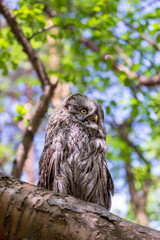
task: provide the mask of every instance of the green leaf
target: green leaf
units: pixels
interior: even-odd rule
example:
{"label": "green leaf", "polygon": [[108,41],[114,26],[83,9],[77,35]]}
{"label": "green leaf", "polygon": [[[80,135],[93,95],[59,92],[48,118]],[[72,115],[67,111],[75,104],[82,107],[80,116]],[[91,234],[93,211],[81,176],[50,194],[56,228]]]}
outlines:
{"label": "green leaf", "polygon": [[99,104],[103,104],[103,100],[99,99],[97,101]]}
{"label": "green leaf", "polygon": [[111,100],[113,101],[110,102],[112,106],[116,106],[117,105],[115,101]]}
{"label": "green leaf", "polygon": [[155,30],[159,30],[160,26],[159,28],[159,23],[154,23],[156,24],[152,24],[152,26],[154,29]]}
{"label": "green leaf", "polygon": [[110,106],[107,106],[106,109],[106,114],[110,114]]}
{"label": "green leaf", "polygon": [[140,65],[141,64],[134,64],[133,66],[132,64],[131,71],[135,72],[139,69]]}
{"label": "green leaf", "polygon": [[119,78],[121,82],[125,82],[125,81],[127,77],[126,73],[123,71],[121,71],[119,75]]}
{"label": "green leaf", "polygon": [[160,34],[156,37],[156,40],[159,44],[160,40]]}
{"label": "green leaf", "polygon": [[96,5],[95,5],[93,9],[91,9],[95,12],[97,12],[101,11],[101,7]]}
{"label": "green leaf", "polygon": [[106,60],[106,62],[108,69],[111,69],[113,66],[113,60],[109,58],[109,59]]}
{"label": "green leaf", "polygon": [[26,119],[25,117],[24,122],[27,127],[29,124],[29,119]]}
{"label": "green leaf", "polygon": [[136,98],[132,98],[131,100],[130,98],[130,101],[132,105],[136,105],[138,102]]}
{"label": "green leaf", "polygon": [[8,42],[4,39],[1,38],[0,40],[0,44],[1,48],[7,49],[9,46]]}
{"label": "green leaf", "polygon": [[137,107],[133,107],[132,112],[132,116],[135,117],[137,116],[139,112]]}
{"label": "green leaf", "polygon": [[18,114],[21,116],[21,115],[25,115],[27,111],[26,112],[26,108],[22,105],[18,104],[16,109]]}
{"label": "green leaf", "polygon": [[8,74],[8,69],[5,63],[4,62],[0,62],[0,69],[2,69],[3,70],[2,75],[5,76]]}
{"label": "green leaf", "polygon": [[15,59],[14,58],[11,62],[12,64],[12,68],[15,70],[16,69],[18,65],[18,61]]}
{"label": "green leaf", "polygon": [[14,120],[14,121],[18,122],[16,121],[19,121],[23,120],[23,119],[22,115],[18,115],[13,118]]}

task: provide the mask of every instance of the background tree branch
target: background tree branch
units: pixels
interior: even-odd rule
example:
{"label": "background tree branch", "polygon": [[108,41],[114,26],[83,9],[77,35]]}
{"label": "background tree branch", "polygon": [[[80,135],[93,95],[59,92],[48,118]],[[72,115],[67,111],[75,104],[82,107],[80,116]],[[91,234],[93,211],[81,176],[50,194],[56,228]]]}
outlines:
{"label": "background tree branch", "polygon": [[49,78],[45,70],[45,68],[42,62],[39,58],[38,54],[32,47],[29,41],[25,36],[19,24],[17,23],[16,18],[13,14],[11,10],[9,9],[4,1],[0,0],[0,11],[6,19],[11,29],[18,41],[23,47],[24,51],[27,55],[29,59],[33,66],[33,67],[37,74],[41,83],[43,89],[43,93],[30,120],[29,125],[26,130],[23,137],[22,141],[18,147],[13,167],[12,174],[15,177],[20,178],[24,164],[35,134],[48,108],[48,105],[54,92],[55,87],[56,88],[57,84],[51,84],[49,80]]}
{"label": "background tree branch", "polygon": [[142,191],[139,192],[136,188],[135,182],[135,178],[131,164],[131,161],[130,156],[128,156],[128,160],[125,164],[126,173],[128,185],[129,185],[129,189],[131,196],[131,201],[134,212],[138,223],[143,225],[148,226],[149,221],[148,216],[146,211],[146,207],[148,194],[152,181],[150,177],[150,163],[144,158],[142,153],[138,147],[139,146],[135,146],[129,138],[128,136],[128,132],[131,124],[126,125],[128,124],[125,122],[121,125],[119,125],[118,130],[120,137],[126,142],[127,146],[131,147],[138,155],[140,159],[144,162],[147,168],[147,175],[148,175],[144,181],[144,186],[142,187]]}
{"label": "background tree branch", "polygon": [[0,236],[4,239],[21,239],[25,238],[30,239],[46,239],[51,240],[62,239],[75,240],[79,239],[84,240],[106,239],[110,240],[115,239],[138,240],[142,239],[149,240],[156,240],[160,239],[160,232],[147,227],[143,227],[139,225],[129,222],[109,212],[103,207],[74,198],[68,195],[61,195],[55,194],[51,191],[45,190],[10,177],[0,172]]}
{"label": "background tree branch", "polygon": [[128,136],[128,131],[127,133],[128,129],[128,125],[124,122],[123,124],[119,125],[119,129],[118,127],[119,133],[121,137],[127,144],[129,146],[134,149],[134,150],[138,155],[140,158],[148,167],[148,169],[150,164],[143,156],[143,154],[138,147],[139,146],[134,145],[130,140]]}
{"label": "background tree branch", "polygon": [[[35,70],[41,82],[42,87],[44,88],[45,85],[49,85],[50,86],[51,84],[49,80],[49,78],[45,70],[45,68],[42,62],[39,58],[38,54],[32,47],[29,41],[25,36],[19,24],[17,23],[16,18],[12,12],[8,7],[6,3],[2,0],[0,0],[0,13],[4,16],[8,23],[11,28],[11,30],[14,34],[18,41],[23,47],[24,51],[27,55]],[[55,87],[54,85],[53,88]]]}
{"label": "background tree branch", "polygon": [[[103,55],[103,59],[104,63],[107,59],[112,59],[113,63],[113,67],[116,71],[120,72],[121,71],[125,72],[125,73],[130,80],[134,80],[132,79],[137,78],[139,82],[139,86],[148,86],[148,87],[160,85],[160,74],[156,74],[155,76],[149,77],[142,75],[139,74],[130,70],[128,67],[120,63],[115,59],[114,59],[113,55],[109,54],[105,54]],[[83,43],[90,49],[95,52],[100,52],[98,45],[97,45],[90,39],[84,38],[86,37],[81,37],[80,40]]]}
{"label": "background tree branch", "polygon": [[47,111],[50,100],[53,95],[53,89],[49,86],[45,86],[45,88],[41,97],[37,104],[37,105],[33,114],[30,120],[29,126],[27,128],[25,132],[22,140],[18,147],[16,154],[16,156],[13,167],[12,172],[12,176],[17,177],[15,178],[20,178],[26,158],[32,143],[34,136],[37,131],[42,119]]}
{"label": "background tree branch", "polygon": [[133,209],[135,213],[136,218],[138,223],[144,225],[144,226],[148,226],[149,221],[148,216],[146,211],[146,207],[148,192],[150,188],[151,182],[151,181],[148,177],[145,181],[145,185],[143,189],[143,193],[140,194],[136,189],[135,186],[135,180],[131,165],[132,164],[128,161],[125,165],[126,172],[128,184],[129,184],[129,188],[131,196],[131,201]]}
{"label": "background tree branch", "polygon": [[125,23],[126,27],[127,26],[134,31],[138,32],[138,33],[142,39],[144,39],[146,41],[156,49],[154,50],[158,50],[159,52],[160,48],[159,45],[157,45],[156,41],[155,41],[149,37],[144,34],[139,32],[134,26],[129,23],[123,18],[121,16],[117,15],[118,18]]}
{"label": "background tree branch", "polygon": [[[141,75],[138,73],[130,70],[130,68],[118,62],[117,59],[114,58],[112,54],[106,53],[107,54],[103,54],[102,59],[105,63],[107,59],[112,59],[113,61],[113,67],[116,71],[121,72],[121,71],[125,72],[125,73],[130,80],[137,78],[139,82],[139,87],[144,86],[146,86],[151,87],[160,85],[160,74],[157,74],[151,77],[146,77],[148,76]],[[82,43],[88,48],[94,52],[100,53],[100,49],[98,45],[91,39],[81,36],[80,38],[80,42]],[[143,34],[140,34],[140,36],[150,44],[157,50],[159,50],[160,48],[156,43],[156,42]],[[44,10],[46,14],[50,17],[56,17],[57,15],[56,13],[45,4]],[[71,29],[70,30],[73,36],[74,34],[74,23],[71,27],[69,24],[68,28],[66,27],[68,26],[64,27],[67,29]],[[137,31],[136,29],[128,24],[127,24],[125,20],[118,17],[119,19],[124,21],[132,30]],[[119,53],[119,54],[121,58],[122,53]],[[124,55],[123,53],[123,57],[124,59]],[[126,56],[125,59],[126,61]]]}

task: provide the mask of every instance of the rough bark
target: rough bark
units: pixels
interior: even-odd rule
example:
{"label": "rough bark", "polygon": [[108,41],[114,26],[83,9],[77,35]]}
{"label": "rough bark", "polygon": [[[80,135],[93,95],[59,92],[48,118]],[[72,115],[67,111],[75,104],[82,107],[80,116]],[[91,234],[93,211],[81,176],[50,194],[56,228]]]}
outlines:
{"label": "rough bark", "polygon": [[53,192],[43,189],[41,189],[36,186],[28,184],[10,177],[0,172],[0,239],[3,240],[7,239],[10,240],[20,239],[41,240],[47,239],[58,240],[62,239],[69,240],[114,240],[156,240],[160,239],[160,232],[147,227],[143,227],[139,225],[129,222],[109,212],[103,207],[90,203],[85,202],[67,195],[61,195],[53,194]]}

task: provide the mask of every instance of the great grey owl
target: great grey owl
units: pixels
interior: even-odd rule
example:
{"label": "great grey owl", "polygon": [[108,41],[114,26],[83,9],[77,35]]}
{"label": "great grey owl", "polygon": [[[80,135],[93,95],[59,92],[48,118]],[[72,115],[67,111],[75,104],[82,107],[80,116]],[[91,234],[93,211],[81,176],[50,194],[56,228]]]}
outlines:
{"label": "great grey owl", "polygon": [[96,203],[106,207],[109,211],[111,204],[111,193],[113,196],[114,190],[113,181],[107,166],[106,161],[107,146],[106,139],[106,133],[104,125],[104,114],[101,105],[95,100],[79,93],[75,93],[66,98],[55,110],[49,121],[45,137],[45,145],[40,158],[39,169],[39,179],[38,186],[48,189],[53,190],[53,192],[65,193],[89,202]]}

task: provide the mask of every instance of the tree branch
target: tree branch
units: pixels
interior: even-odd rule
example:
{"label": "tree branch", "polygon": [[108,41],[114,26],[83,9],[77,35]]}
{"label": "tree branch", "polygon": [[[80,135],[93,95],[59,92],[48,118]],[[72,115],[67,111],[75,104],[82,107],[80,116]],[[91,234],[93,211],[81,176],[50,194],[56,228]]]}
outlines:
{"label": "tree branch", "polygon": [[128,127],[126,123],[125,123],[119,126],[119,133],[122,139],[126,142],[128,146],[132,147],[134,150],[142,160],[143,160],[147,167],[148,172],[148,176],[144,181],[144,186],[142,187],[142,191],[139,195],[139,191],[135,189],[135,179],[130,162],[126,162],[125,166],[127,178],[127,181],[129,185],[129,188],[131,196],[131,201],[136,218],[139,224],[141,224],[147,226],[149,222],[148,216],[146,210],[146,206],[148,193],[151,185],[152,181],[150,177],[150,163],[144,158],[140,149],[131,142],[128,137],[128,133],[127,129]]}
{"label": "tree branch", "polygon": [[130,60],[132,59],[128,57],[122,49],[123,48],[120,48],[116,43],[114,47],[117,52],[122,59],[126,62],[128,66],[132,66],[133,64],[132,60]]}
{"label": "tree branch", "polygon": [[160,73],[156,74],[155,76],[149,77],[141,75],[139,78],[139,85],[140,87],[144,85],[147,86],[156,86],[160,85]]}
{"label": "tree branch", "polygon": [[32,34],[32,36],[28,38],[29,41],[34,37],[41,33],[42,33],[51,29],[55,27],[57,27],[57,25],[54,25],[53,23],[53,25],[45,27],[46,28],[40,29],[36,32]]}
{"label": "tree branch", "polygon": [[37,53],[32,47],[30,44],[29,40],[25,37],[21,28],[17,22],[15,17],[12,12],[11,12],[7,6],[4,1],[0,0],[0,13],[2,13],[6,19],[12,31],[20,44],[22,45],[25,52],[28,55],[29,59],[33,66],[39,78],[43,89],[43,93],[41,97],[41,98],[37,104],[35,111],[25,132],[22,141],[18,147],[16,155],[16,159],[15,159],[13,168],[12,173],[13,176],[19,178],[21,175],[22,170],[26,159],[35,134],[46,111],[47,111],[50,100],[57,85],[57,83],[53,85],[50,83],[49,78],[45,70],[45,68],[39,57]]}
{"label": "tree branch", "polygon": [[38,102],[34,113],[30,120],[29,126],[27,128],[25,132],[22,140],[19,146],[18,147],[16,155],[16,159],[15,159],[12,171],[12,176],[17,177],[15,178],[20,178],[26,158],[32,143],[33,139],[34,136],[37,131],[41,121],[47,111],[50,100],[53,95],[53,90],[50,86],[46,85],[44,89],[43,94]]}
{"label": "tree branch", "polygon": [[144,179],[144,184],[143,184],[141,189],[137,191],[135,184],[135,178],[131,164],[130,152],[127,156],[125,152],[124,154],[127,160],[125,163],[125,167],[127,180],[129,186],[129,190],[131,197],[131,201],[132,207],[138,223],[143,225],[148,226],[149,221],[148,216],[146,211],[146,207],[148,194],[152,181],[150,173],[150,162],[149,162],[144,158],[142,153],[138,147],[133,144],[130,140],[128,136],[129,128],[130,128],[132,123],[131,119],[128,119],[128,121],[123,123],[124,124],[119,125],[114,121],[112,121],[112,125],[111,123],[112,128],[117,128],[118,132],[119,135],[121,139],[126,142],[127,146],[129,146],[138,154],[139,158],[143,160],[147,167],[147,178]]}
{"label": "tree branch", "polygon": [[[48,16],[52,17],[50,18],[55,17],[57,16],[57,13],[51,9],[45,4],[44,5],[44,10]],[[37,2],[38,2],[38,1],[37,0]]]}
{"label": "tree branch", "polygon": [[126,123],[121,124],[123,125],[119,125],[119,133],[121,137],[127,144],[129,146],[133,148],[143,162],[150,168],[150,163],[144,158],[142,153],[139,148],[132,143],[129,139],[128,136],[127,129],[128,125],[127,127]]}
{"label": "tree branch", "polygon": [[2,0],[0,0],[0,11],[6,19],[11,29],[18,41],[23,47],[25,53],[28,55],[29,59],[38,75],[39,78],[41,82],[43,89],[45,85],[51,85],[49,78],[46,72],[43,64],[39,58],[37,53],[32,47],[30,44],[29,40],[26,38],[19,24],[17,23],[16,18],[13,14],[11,10],[7,7],[6,3]]}
{"label": "tree branch", "polygon": [[117,15],[118,19],[119,19],[124,22],[126,26],[127,26],[134,31],[136,31],[140,36],[140,37],[146,41],[151,45],[157,50],[158,50],[159,52],[160,48],[155,41],[144,34],[143,33],[139,33],[137,29],[129,23],[123,18],[121,16]]}
{"label": "tree branch", "polygon": [[132,173],[132,168],[130,164],[130,162],[127,162],[125,166],[127,178],[127,181],[129,185],[129,188],[131,196],[131,202],[134,204],[137,199],[138,201],[138,192],[136,191],[134,181],[135,181],[133,171]]}
{"label": "tree branch", "polygon": [[129,161],[125,164],[125,165],[127,180],[129,186],[129,190],[131,195],[131,201],[133,209],[134,212],[137,220],[139,224],[146,226],[148,226],[149,221],[148,216],[146,210],[146,205],[148,193],[150,186],[150,184],[147,185],[149,186],[146,186],[146,183],[151,183],[150,180],[151,179],[146,179],[145,184],[145,185],[142,190],[143,192],[143,194],[139,194],[135,187],[135,180],[131,165]]}
{"label": "tree branch", "polygon": [[[152,77],[147,77],[143,75],[139,75],[138,73],[134,72],[133,72],[127,67],[126,66],[119,63],[118,62],[118,61],[114,59],[113,55],[109,54],[104,54],[102,58],[103,61],[105,61],[109,58],[113,60],[113,66],[115,70],[120,71],[124,71],[129,79],[137,78],[139,81],[139,87],[144,86],[142,85],[149,86],[155,86],[160,85],[160,74],[158,74]],[[100,52],[99,46],[96,44],[90,39],[84,37],[80,37],[80,42],[86,45],[86,47],[90,49],[95,52]],[[48,16],[53,17],[57,16],[57,14],[46,5],[45,6],[44,10]],[[156,47],[154,40],[150,39],[148,39],[147,36],[145,40],[149,42],[151,44],[157,49],[160,50],[160,47],[157,45]],[[73,36],[74,33],[74,30],[73,25],[71,29],[71,27],[69,28],[71,31]],[[47,7],[47,11],[46,9]],[[51,12],[53,11],[53,13]],[[134,28],[133,30],[135,30]],[[144,39],[144,36],[143,37]],[[128,59],[127,60],[128,62]]]}
{"label": "tree branch", "polygon": [[[114,59],[113,55],[109,54],[104,54],[102,59],[105,61],[108,59],[112,59],[113,61],[113,68],[119,72],[120,71],[122,71],[126,73],[127,77],[131,80],[135,78],[137,78],[139,81],[139,85],[140,87],[144,85],[145,86],[156,86],[160,85],[160,74],[158,74],[152,77],[148,77],[143,75],[141,75],[135,72],[133,72],[126,66],[121,64],[116,60]],[[88,48],[95,52],[99,52],[100,51],[98,46],[90,39],[83,37],[84,38],[80,38],[80,41],[85,44]]]}
{"label": "tree branch", "polygon": [[91,39],[88,39],[84,37],[81,37],[80,40],[80,42],[86,45],[86,47],[87,47],[93,51],[94,52],[100,52],[99,46],[94,43]]}
{"label": "tree branch", "polygon": [[160,239],[160,232],[147,227],[143,227],[125,220],[109,212],[104,207],[77,199],[68,195],[60,194],[55,194],[51,191],[45,190],[10,177],[0,172],[0,233],[1,239],[28,239],[41,240],[45,239],[50,240],[62,239],[69,240],[75,240],[79,239],[84,240],[106,239],[110,240],[114,239],[117,240],[121,239],[130,240],[132,239],[137,240],[141,239],[150,240],[156,240]]}

